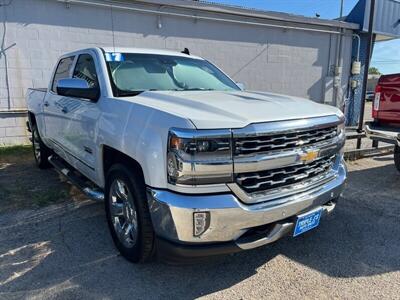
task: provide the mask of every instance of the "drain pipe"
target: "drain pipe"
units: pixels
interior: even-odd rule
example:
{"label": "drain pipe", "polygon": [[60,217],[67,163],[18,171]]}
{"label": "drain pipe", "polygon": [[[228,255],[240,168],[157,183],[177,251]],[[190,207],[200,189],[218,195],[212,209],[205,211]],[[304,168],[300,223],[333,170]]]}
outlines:
{"label": "drain pipe", "polygon": [[357,47],[357,51],[356,60],[359,61],[360,57],[360,53],[361,39],[359,35],[357,34],[352,34],[353,38],[356,38],[358,42]]}

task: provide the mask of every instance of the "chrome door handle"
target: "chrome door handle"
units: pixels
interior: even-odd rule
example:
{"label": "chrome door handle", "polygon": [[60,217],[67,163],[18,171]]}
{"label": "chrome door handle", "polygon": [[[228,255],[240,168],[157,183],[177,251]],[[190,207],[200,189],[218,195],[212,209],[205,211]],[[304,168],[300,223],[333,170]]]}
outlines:
{"label": "chrome door handle", "polygon": [[48,107],[50,105],[48,101],[45,101],[44,104],[45,107]]}
{"label": "chrome door handle", "polygon": [[68,111],[67,107],[63,107],[61,110],[63,113],[67,113]]}

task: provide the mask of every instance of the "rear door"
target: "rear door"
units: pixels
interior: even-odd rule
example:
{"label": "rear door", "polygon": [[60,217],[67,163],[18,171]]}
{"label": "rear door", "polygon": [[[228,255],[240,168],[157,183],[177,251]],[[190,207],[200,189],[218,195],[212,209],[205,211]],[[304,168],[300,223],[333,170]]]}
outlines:
{"label": "rear door", "polygon": [[394,123],[400,123],[400,74],[395,74],[391,75],[386,75],[381,77],[378,84],[380,87],[380,100],[378,114],[378,118],[381,122]]}

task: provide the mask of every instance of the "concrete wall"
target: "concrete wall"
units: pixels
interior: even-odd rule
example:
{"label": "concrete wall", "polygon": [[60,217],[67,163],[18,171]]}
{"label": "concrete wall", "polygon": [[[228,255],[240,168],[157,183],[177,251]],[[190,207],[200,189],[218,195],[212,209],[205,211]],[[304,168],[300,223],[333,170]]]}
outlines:
{"label": "concrete wall", "polygon": [[[7,55],[0,58],[0,111],[25,108],[25,94],[28,87],[46,87],[54,65],[61,54],[73,50],[94,46],[111,46],[114,40],[116,46],[180,49],[187,47],[195,54],[202,56],[215,63],[228,73],[234,80],[245,83],[247,89],[265,90],[309,98],[315,101],[329,103],[341,107],[343,102],[334,103],[333,76],[338,35],[332,34],[209,21],[145,14],[130,11],[72,4],[67,7],[64,3],[48,0],[13,0],[9,6],[0,7],[0,15],[5,26],[0,31],[4,36],[3,48],[16,42],[16,46],[6,51]],[[0,145],[25,142],[24,116],[8,113],[0,113]],[[343,89],[340,93],[343,99],[345,94],[350,66],[352,37],[350,32],[344,38],[342,51],[344,59],[341,85]],[[5,58],[7,59],[9,88],[7,89],[6,79]],[[162,28],[157,28],[160,21]],[[111,30],[114,27],[114,38]]]}

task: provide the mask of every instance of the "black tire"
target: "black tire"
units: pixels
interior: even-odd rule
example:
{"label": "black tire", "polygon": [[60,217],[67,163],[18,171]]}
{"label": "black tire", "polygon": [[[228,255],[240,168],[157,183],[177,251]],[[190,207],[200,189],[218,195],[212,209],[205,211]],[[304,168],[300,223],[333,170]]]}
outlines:
{"label": "black tire", "polygon": [[399,146],[395,146],[394,155],[394,161],[396,169],[400,172],[400,148]]}
{"label": "black tire", "polygon": [[[151,261],[155,255],[155,237],[147,202],[146,190],[143,176],[139,172],[135,172],[121,164],[114,164],[107,173],[105,192],[105,208],[108,225],[111,233],[112,238],[116,247],[125,258],[133,263]],[[115,223],[120,224],[124,218],[126,223],[130,222],[129,218],[124,214],[128,214],[125,206],[120,210],[125,212],[121,215],[116,216],[114,210],[112,213],[111,206],[117,203],[116,197],[112,197],[114,187],[118,182],[123,183],[125,193],[129,199],[129,205],[133,204],[133,209],[137,212],[135,213],[136,227],[135,234],[131,233],[122,235],[125,237],[129,235],[129,240],[132,244],[126,241],[120,241],[124,238],[119,237]],[[133,242],[133,236],[137,238]],[[124,231],[122,226],[120,232]]]}
{"label": "black tire", "polygon": [[51,149],[50,149],[43,143],[36,125],[35,124],[32,128],[32,140],[33,152],[34,156],[37,166],[41,169],[46,169],[51,167],[51,165],[48,160],[49,157],[52,153]]}

